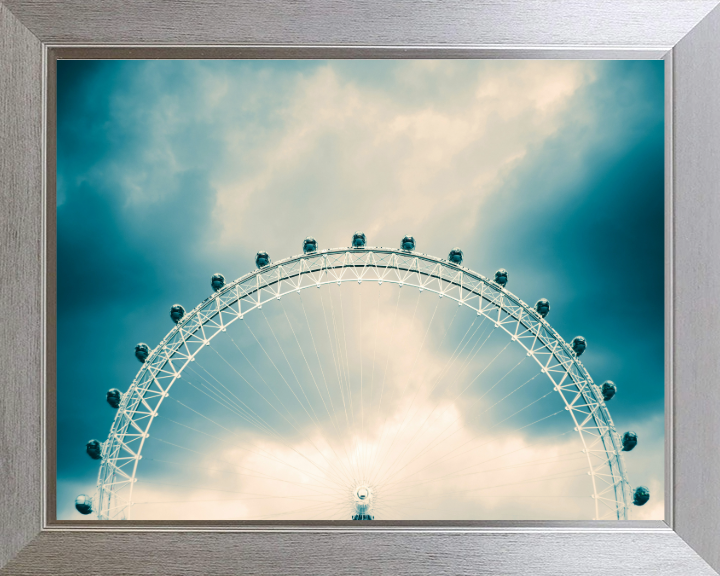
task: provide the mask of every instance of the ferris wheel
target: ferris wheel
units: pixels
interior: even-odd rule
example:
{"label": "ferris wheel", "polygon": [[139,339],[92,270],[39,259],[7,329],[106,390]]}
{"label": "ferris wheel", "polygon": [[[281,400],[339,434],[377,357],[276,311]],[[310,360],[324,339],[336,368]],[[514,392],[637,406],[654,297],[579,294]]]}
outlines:
{"label": "ferris wheel", "polygon": [[507,290],[508,272],[500,268],[491,280],[463,266],[463,251],[455,247],[444,260],[417,251],[413,236],[404,236],[399,249],[367,246],[363,232],[354,233],[350,247],[320,250],[314,237],[304,239],[302,254],[273,263],[266,251],[257,252],[255,270],[227,284],[222,273],[211,276],[212,294],[189,312],[176,303],[169,312],[175,325],[154,349],[141,342],[134,351],[142,366],[127,390],[109,389],[106,400],[117,412],[106,441],[91,440],[86,446],[87,455],[100,462],[96,493],[76,497],[77,511],[101,519],[355,519],[483,519],[501,507],[522,519],[531,519],[534,510],[555,511],[559,518],[585,513],[596,519],[629,519],[631,505],[643,506],[650,498],[646,487],[631,488],[623,456],[637,445],[636,433],[617,434],[607,404],[618,391],[613,381],[595,384],[580,359],[588,344],[580,335],[568,343],[547,322],[551,304],[542,297],[532,307]]}

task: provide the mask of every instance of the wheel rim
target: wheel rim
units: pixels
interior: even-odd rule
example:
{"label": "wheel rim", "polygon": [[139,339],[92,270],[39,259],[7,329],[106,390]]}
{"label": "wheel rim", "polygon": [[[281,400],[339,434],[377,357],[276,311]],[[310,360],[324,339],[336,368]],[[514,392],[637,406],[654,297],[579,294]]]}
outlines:
{"label": "wheel rim", "polygon": [[320,286],[353,282],[378,282],[410,287],[436,294],[473,310],[502,330],[531,356],[562,398],[565,408],[570,414],[583,445],[592,482],[596,518],[627,519],[632,496],[621,451],[622,445],[599,389],[570,347],[536,311],[506,289],[481,275],[459,265],[428,255],[386,248],[341,248],[303,254],[265,266],[226,285],[185,315],[150,354],[123,397],[104,450],[99,474],[97,512],[100,519],[129,519],[138,464],[152,424],[169,392],[190,362],[229,326],[267,303],[293,293]]}

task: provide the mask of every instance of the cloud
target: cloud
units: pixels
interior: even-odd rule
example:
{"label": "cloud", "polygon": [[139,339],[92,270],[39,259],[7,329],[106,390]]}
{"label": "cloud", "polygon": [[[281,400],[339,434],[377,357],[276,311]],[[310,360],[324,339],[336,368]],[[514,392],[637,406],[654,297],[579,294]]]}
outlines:
{"label": "cloud", "polygon": [[[322,248],[347,244],[354,229],[365,230],[370,244],[395,246],[405,232],[415,235],[420,251],[443,256],[455,244],[466,250],[466,264],[488,275],[501,266],[511,269],[511,289],[528,301],[547,295],[553,304],[550,320],[569,340],[578,330],[590,338],[585,360],[596,379],[615,378],[620,390],[611,407],[619,427],[638,430],[642,444],[627,457],[632,483],[649,485],[654,498],[639,513],[653,518],[661,514],[662,474],[662,326],[656,327],[662,303],[662,68],[650,63],[455,61],[219,62],[108,62],[101,65],[59,64],[58,204],[59,323],[59,512],[77,516],[67,504],[69,491],[94,483],[94,472],[81,449],[88,437],[104,437],[113,414],[103,402],[105,388],[126,389],[138,367],[131,350],[137,341],[158,342],[169,329],[168,306],[180,301],[189,309],[209,295],[209,275],[218,271],[233,279],[252,269],[255,250],[267,249],[275,260],[299,252],[303,236],[314,235]],[[459,361],[449,361],[469,322],[451,324],[453,309],[438,315],[423,341],[436,300],[424,300],[416,314],[414,294],[403,295],[398,322],[393,320],[393,293],[382,287],[382,312],[373,317],[373,298],[365,298],[361,315],[355,291],[347,290],[344,313],[335,295],[335,323],[326,342],[320,302],[307,299],[314,337],[324,346],[324,375],[319,373],[306,332],[301,338],[314,381],[279,306],[265,308],[289,359],[276,350],[276,372],[249,333],[236,332],[236,340],[287,406],[284,420],[219,359],[207,366],[278,432],[264,437],[235,414],[196,392],[191,405],[206,410],[234,435],[168,401],[154,427],[153,438],[172,433],[207,456],[155,450],[184,463],[186,476],[199,484],[179,491],[196,500],[225,500],[169,512],[170,503],[146,509],[145,515],[199,516],[213,505],[223,518],[279,513],[282,507],[265,500],[236,500],[237,492],[267,490],[267,481],[213,471],[221,459],[283,477],[289,482],[277,493],[292,498],[330,454],[310,464],[297,453],[317,452],[307,442],[348,454],[381,452],[385,436],[398,438],[385,465],[400,468],[430,437],[449,438],[403,470],[410,472],[469,440],[468,466],[513,451],[502,470],[443,482],[456,498],[441,498],[433,484],[419,485],[406,493],[420,516],[516,518],[592,515],[586,478],[562,479],[551,486],[588,504],[574,510],[536,503],[532,493],[509,486],[501,501],[476,488],[553,471],[551,463],[506,468],[557,456],[565,447],[561,419],[551,418],[523,431],[517,429],[552,413],[555,394],[502,421],[544,393],[546,381],[535,379],[504,401],[502,396],[532,376],[532,365],[523,363],[504,381],[502,376],[521,359],[494,337],[480,349],[484,331],[474,332]],[[360,417],[368,427],[356,433],[360,372],[381,406]],[[229,341],[216,349],[250,380],[255,374]],[[238,435],[273,455],[275,465],[234,445]],[[173,464],[151,464],[152,441],[142,474],[163,478]],[[293,397],[304,389],[315,410],[312,421]],[[306,323],[296,302],[285,306],[296,330]],[[137,484],[153,502],[173,492]],[[330,416],[319,400],[326,381],[332,386]],[[173,417],[203,433],[184,433],[167,420]],[[391,515],[390,488],[378,487],[378,495]],[[274,336],[260,324],[252,324],[268,347]],[[389,361],[384,389],[379,381],[382,361]],[[490,366],[465,392],[463,387],[486,366]],[[624,297],[630,284],[643,298]],[[277,460],[295,465],[281,472]],[[257,378],[253,385],[270,394]]]}
{"label": "cloud", "polygon": [[[221,244],[251,244],[260,237],[275,250],[276,238],[299,237],[319,228],[325,231],[321,239],[328,246],[345,243],[349,229],[364,228],[372,244],[398,241],[384,235],[392,229],[424,230],[424,236],[434,236],[452,220],[460,237],[474,226],[474,215],[504,167],[522,157],[531,145],[536,145],[556,131],[566,103],[573,93],[594,76],[578,62],[552,67],[505,66],[465,76],[459,90],[466,98],[466,106],[457,107],[451,97],[409,107],[395,94],[359,86],[329,64],[297,78],[292,90],[293,98],[275,112],[282,125],[268,133],[250,134],[243,124],[229,125],[224,134],[228,156],[241,159],[230,163],[213,181],[219,192],[215,216],[222,226]],[[442,72],[418,80],[417,91],[442,80]]]}
{"label": "cloud", "polygon": [[[385,442],[381,448],[377,441],[357,441],[347,446],[327,433],[319,434],[308,441],[280,444],[267,439],[247,442],[243,448],[219,448],[207,452],[193,467],[205,472],[204,489],[187,483],[183,476],[159,478],[141,473],[134,497],[133,519],[198,519],[210,517],[224,519],[348,519],[353,512],[352,491],[363,485],[369,486],[373,494],[373,513],[381,519],[581,519],[593,514],[587,464],[576,440],[547,444],[529,443],[521,437],[507,437],[501,440],[480,438],[465,428],[439,451],[420,452],[407,468],[402,466],[402,448],[410,443],[411,428],[396,436],[403,414],[397,411],[378,432]],[[364,462],[371,462],[374,455],[381,466],[377,474],[365,479],[357,475]],[[430,433],[438,432],[446,422],[439,421]],[[431,407],[419,406],[423,414]],[[467,456],[474,444],[475,455]],[[155,482],[165,486],[160,492]]]}

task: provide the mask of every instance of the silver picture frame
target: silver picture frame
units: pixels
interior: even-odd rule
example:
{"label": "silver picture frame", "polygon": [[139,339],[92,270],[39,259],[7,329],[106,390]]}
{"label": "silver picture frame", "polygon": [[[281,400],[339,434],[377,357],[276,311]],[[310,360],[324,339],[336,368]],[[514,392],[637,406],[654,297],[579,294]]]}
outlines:
{"label": "silver picture frame", "polygon": [[[0,303],[2,307],[0,367],[0,574],[216,574],[463,573],[517,575],[713,575],[720,569],[720,391],[714,329],[720,317],[720,263],[716,257],[720,239],[720,15],[719,0],[615,0],[600,3],[588,1],[461,0],[444,3],[399,0],[286,2],[249,0],[195,3],[154,0],[0,0]],[[650,522],[378,522],[363,528],[349,523],[137,523],[61,522],[54,519],[54,368],[55,364],[54,161],[54,68],[57,58],[427,58],[664,59],[666,75],[666,305],[666,360],[666,520]],[[617,275],[632,284],[631,272]]]}

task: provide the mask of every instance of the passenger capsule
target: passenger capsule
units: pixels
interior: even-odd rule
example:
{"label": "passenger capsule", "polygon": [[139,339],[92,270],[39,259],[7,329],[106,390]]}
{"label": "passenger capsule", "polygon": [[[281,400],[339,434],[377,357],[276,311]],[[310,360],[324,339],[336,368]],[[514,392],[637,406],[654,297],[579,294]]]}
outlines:
{"label": "passenger capsule", "polygon": [[504,269],[499,269],[495,274],[495,283],[499,284],[500,286],[505,287],[508,281],[508,272]]}
{"label": "passenger capsule", "polygon": [[409,235],[407,235],[402,239],[401,244],[401,249],[403,250],[410,251],[414,250],[416,245],[415,241],[413,237]]}
{"label": "passenger capsule", "polygon": [[650,498],[650,493],[648,488],[643,486],[639,486],[634,490],[633,497],[633,503],[637,506],[642,506],[648,502]]}
{"label": "passenger capsule", "polygon": [[637,434],[634,432],[629,431],[625,432],[622,438],[622,444],[623,446],[622,451],[630,451],[637,445],[638,441]]}
{"label": "passenger capsule", "polygon": [[86,495],[82,494],[78,495],[75,501],[75,507],[77,511],[84,515],[90,514],[93,512],[92,505],[92,499]]}
{"label": "passenger capsule", "polygon": [[318,247],[317,241],[314,237],[309,236],[303,240],[303,252],[307,254],[308,253],[312,253],[317,251]]}
{"label": "passenger capsule", "polygon": [[586,349],[587,345],[585,338],[581,336],[576,336],[571,342],[571,346],[577,357],[581,356]]}
{"label": "passenger capsule", "polygon": [[171,307],[170,314],[171,319],[177,324],[181,320],[185,314],[185,310],[183,306],[178,304],[176,304]]}
{"label": "passenger capsule", "polygon": [[89,441],[86,445],[86,449],[87,453],[92,459],[96,460],[100,460],[102,457],[102,447],[101,443],[97,440],[94,439]]}
{"label": "passenger capsule", "polygon": [[263,251],[257,252],[255,262],[258,269],[262,268],[270,264],[271,260],[267,252]]}
{"label": "passenger capsule", "polygon": [[612,399],[617,392],[617,388],[614,382],[608,380],[602,384],[601,390],[604,401],[608,401]]}
{"label": "passenger capsule", "polygon": [[463,251],[458,247],[454,247],[450,252],[448,256],[448,260],[453,263],[458,265],[462,264],[463,260]]}
{"label": "passenger capsule", "polygon": [[107,391],[106,395],[106,399],[109,405],[113,408],[119,408],[122,398],[122,394],[120,390],[114,388]]}
{"label": "passenger capsule", "polygon": [[547,316],[550,310],[550,305],[548,299],[542,298],[537,301],[535,305],[535,309],[539,315],[543,318]]}
{"label": "passenger capsule", "polygon": [[211,286],[216,292],[223,288],[225,284],[225,278],[221,273],[217,273],[212,275],[211,280]]}
{"label": "passenger capsule", "polygon": [[138,360],[143,364],[149,356],[150,350],[147,344],[143,343],[138,343],[135,348],[135,355]]}
{"label": "passenger capsule", "polygon": [[362,232],[358,231],[354,233],[352,240],[352,246],[355,248],[361,248],[365,246],[366,242],[366,235]]}

